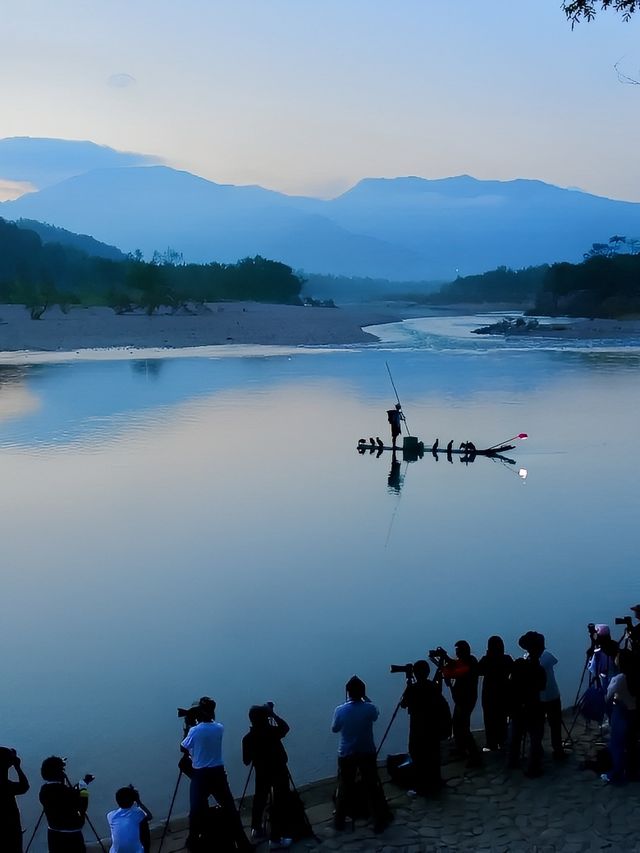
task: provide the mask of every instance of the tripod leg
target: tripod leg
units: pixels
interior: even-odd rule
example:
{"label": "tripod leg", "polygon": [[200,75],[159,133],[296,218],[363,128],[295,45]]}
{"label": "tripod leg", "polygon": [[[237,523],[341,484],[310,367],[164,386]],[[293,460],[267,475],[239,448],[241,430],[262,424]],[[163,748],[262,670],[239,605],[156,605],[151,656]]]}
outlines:
{"label": "tripod leg", "polygon": [[161,853],[166,835],[168,831],[169,823],[174,806],[183,772],[184,771],[180,770],[176,783],[168,812],[158,849],[158,853]]}
{"label": "tripod leg", "polygon": [[105,847],[104,847],[100,838],[95,828],[88,815],[85,813],[85,820],[88,824],[93,832],[94,835],[102,851],[102,853],[106,853]]}
{"label": "tripod leg", "polygon": [[404,697],[404,692],[402,696],[397,704],[389,723],[386,729],[378,747],[376,751],[376,758],[377,758],[387,737],[395,719],[401,706],[402,700]]}
{"label": "tripod leg", "polygon": [[250,780],[254,767],[253,763],[252,761],[249,771],[238,807],[239,813],[242,809],[244,801],[249,784]]}
{"label": "tripod leg", "polygon": [[29,841],[25,849],[25,853],[28,853],[31,846],[44,816],[44,810],[42,810],[34,829]]}
{"label": "tripod leg", "polygon": [[292,791],[302,804],[304,825],[309,837],[317,841],[320,840],[314,831],[299,793],[297,789],[290,771],[287,767],[288,776]]}

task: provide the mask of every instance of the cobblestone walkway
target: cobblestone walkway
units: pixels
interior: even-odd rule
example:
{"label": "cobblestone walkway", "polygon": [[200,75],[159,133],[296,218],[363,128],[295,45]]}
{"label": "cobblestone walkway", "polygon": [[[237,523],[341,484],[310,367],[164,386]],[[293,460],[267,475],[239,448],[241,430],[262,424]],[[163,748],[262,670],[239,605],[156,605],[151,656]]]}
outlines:
{"label": "cobblestone walkway", "polygon": [[[640,784],[634,783],[624,787],[605,785],[593,770],[580,770],[580,764],[596,747],[596,732],[586,732],[579,723],[574,732],[576,740],[566,762],[557,764],[546,758],[544,776],[529,780],[519,771],[506,771],[501,755],[488,755],[481,769],[467,770],[460,762],[450,762],[442,769],[448,785],[440,797],[433,799],[409,799],[406,793],[388,780],[384,782],[385,792],[395,815],[394,821],[382,835],[374,835],[369,825],[359,820],[352,831],[336,832],[333,828],[331,795],[336,781],[328,780],[302,788],[301,793],[318,840],[304,840],[292,846],[294,853],[310,850],[349,853],[433,853],[455,853],[460,850],[482,853],[577,853],[606,850],[612,853],[640,853]],[[178,853],[184,850],[186,828],[183,820],[166,836],[162,853]],[[267,853],[267,843],[255,848],[260,853]],[[152,853],[158,853],[157,832]],[[249,811],[244,807],[243,816],[247,820]]]}

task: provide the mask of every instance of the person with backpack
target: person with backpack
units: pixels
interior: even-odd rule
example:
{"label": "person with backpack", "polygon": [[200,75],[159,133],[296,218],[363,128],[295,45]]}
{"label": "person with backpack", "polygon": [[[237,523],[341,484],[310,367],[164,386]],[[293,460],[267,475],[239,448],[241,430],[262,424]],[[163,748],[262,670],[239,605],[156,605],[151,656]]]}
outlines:
{"label": "person with backpack", "polygon": [[[413,788],[408,792],[410,796],[420,795],[426,796],[438,793],[443,785],[441,773],[441,742],[443,730],[447,728],[446,721],[443,725],[443,716],[448,720],[448,736],[451,730],[451,713],[438,685],[429,679],[430,667],[426,660],[417,660],[412,667],[413,681],[408,684],[399,704],[409,712],[409,738],[408,749],[412,764]],[[446,706],[447,715],[443,711],[443,702]]]}
{"label": "person with backpack", "polygon": [[374,833],[382,833],[393,817],[386,802],[377,770],[376,751],[373,735],[373,723],[378,719],[379,711],[366,695],[366,684],[355,675],[345,685],[346,701],[335,709],[331,728],[332,732],[340,734],[338,753],[338,782],[334,820],[334,829],[344,830],[347,815],[354,816],[355,807],[356,777],[359,773],[374,825]]}
{"label": "person with backpack", "polygon": [[391,428],[392,446],[396,450],[397,440],[401,433],[401,425],[403,420],[405,420],[404,415],[402,412],[400,403],[398,402],[393,409],[387,411],[388,421]]}
{"label": "person with backpack", "polygon": [[287,849],[293,842],[286,834],[287,812],[287,803],[289,799],[289,786],[288,757],[282,741],[289,731],[289,725],[275,713],[273,701],[263,705],[254,705],[249,709],[250,730],[242,739],[242,754],[244,765],[252,765],[255,771],[255,790],[252,808],[252,840],[257,841],[264,839],[264,812],[270,794],[271,796],[270,827],[270,849]]}
{"label": "person with backpack", "polygon": [[[5,853],[22,853],[23,846],[20,814],[16,800],[16,796],[24,795],[29,789],[29,782],[21,766],[21,761],[14,748],[0,747],[0,849]],[[17,780],[9,779],[9,772],[13,767]]]}
{"label": "person with backpack", "polygon": [[508,704],[509,678],[513,665],[513,660],[511,656],[505,653],[503,639],[498,636],[491,636],[488,641],[486,653],[479,661],[479,674],[483,679],[481,697],[485,730],[486,744],[482,751],[489,752],[498,751],[506,746],[508,735]]}

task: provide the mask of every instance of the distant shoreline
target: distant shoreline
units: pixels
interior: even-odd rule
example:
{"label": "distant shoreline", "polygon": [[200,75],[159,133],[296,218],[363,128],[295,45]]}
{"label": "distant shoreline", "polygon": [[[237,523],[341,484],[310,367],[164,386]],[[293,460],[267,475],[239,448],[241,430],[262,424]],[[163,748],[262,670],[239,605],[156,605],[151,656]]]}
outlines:
{"label": "distant shoreline", "polygon": [[248,302],[225,302],[208,304],[203,313],[160,313],[149,316],[143,313],[116,314],[112,309],[105,307],[72,308],[65,314],[57,307],[47,310],[40,320],[32,320],[27,309],[18,305],[0,305],[0,352],[72,352],[83,350],[118,348],[148,349],[201,347],[238,344],[294,346],[309,346],[363,343],[378,340],[375,336],[363,331],[363,327],[397,321],[407,317],[428,314],[428,310],[416,310],[405,303],[390,303],[351,305],[334,308]]}
{"label": "distant shoreline", "polygon": [[[160,313],[149,316],[143,313],[117,314],[108,307],[71,308],[65,315],[58,307],[51,308],[38,320],[32,320],[27,309],[18,305],[0,305],[0,353],[76,353],[80,351],[119,349],[177,349],[232,345],[301,346],[329,346],[374,342],[379,339],[362,328],[414,318],[481,313],[510,313],[505,305],[466,304],[432,307],[415,303],[386,301],[377,303],[350,304],[332,308],[248,302],[209,303],[203,313]],[[564,329],[540,327],[527,335],[572,340],[594,340],[640,336],[640,320],[589,320],[577,318],[563,324]]]}

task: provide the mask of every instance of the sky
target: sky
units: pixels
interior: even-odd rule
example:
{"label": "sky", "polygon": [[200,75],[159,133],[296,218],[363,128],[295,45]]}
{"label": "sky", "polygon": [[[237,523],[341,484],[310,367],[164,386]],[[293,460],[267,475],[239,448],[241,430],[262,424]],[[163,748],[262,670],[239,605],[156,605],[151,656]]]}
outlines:
{"label": "sky", "polygon": [[612,197],[640,201],[640,170],[636,151],[640,132],[640,86],[620,83],[613,64],[640,80],[640,16],[628,24],[609,11],[571,31],[558,0],[262,0],[23,0],[4,7],[0,56],[0,136],[41,136],[91,140],[120,149],[158,155],[168,163],[219,182],[260,185],[293,194],[333,197],[365,177],[412,175],[433,178],[466,173],[482,179],[535,178]]}

